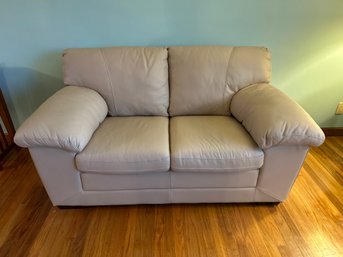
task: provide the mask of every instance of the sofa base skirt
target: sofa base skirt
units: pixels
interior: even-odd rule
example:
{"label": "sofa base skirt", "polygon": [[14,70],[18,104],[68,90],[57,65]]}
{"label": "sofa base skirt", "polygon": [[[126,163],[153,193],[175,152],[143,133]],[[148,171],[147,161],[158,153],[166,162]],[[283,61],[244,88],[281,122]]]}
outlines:
{"label": "sofa base skirt", "polygon": [[[224,188],[222,189],[216,188],[214,189],[155,189],[151,190],[147,189],[141,190],[106,191],[83,191],[73,197],[66,199],[57,205],[64,206],[81,206],[104,205],[125,205],[148,204],[160,204],[183,203],[230,203],[255,202],[256,188]],[[276,199],[270,199],[268,196],[264,202],[280,202]]]}
{"label": "sofa base skirt", "polygon": [[171,171],[165,172],[148,172],[141,174],[130,174],[126,175],[112,174],[113,175],[103,174],[80,173],[83,191],[107,191],[130,190],[153,189],[181,189],[185,188],[189,189],[206,188],[255,188],[256,186],[259,172],[258,170],[248,170],[246,171],[220,172],[193,172],[189,173],[183,172],[175,172]]}
{"label": "sofa base skirt", "polygon": [[[193,174],[166,172],[159,177],[155,174],[156,183],[160,183],[160,188],[152,188],[148,178],[145,182],[140,184],[131,179],[122,178],[123,188],[117,187],[110,189],[104,181],[109,177],[86,175],[82,178],[83,174],[76,169],[74,160],[76,153],[66,151],[59,149],[42,147],[29,149],[39,175],[54,206],[120,205],[149,204],[188,203],[219,203],[242,202],[280,202],[286,199],[287,195],[293,184],[308,150],[308,147],[294,147],[288,146],[268,149],[264,166],[259,171],[255,170],[243,172],[221,174],[213,172],[213,174]],[[86,190],[84,182],[89,179],[87,188],[92,190]],[[96,188],[102,184],[104,188]],[[129,191],[126,187],[131,186]]]}

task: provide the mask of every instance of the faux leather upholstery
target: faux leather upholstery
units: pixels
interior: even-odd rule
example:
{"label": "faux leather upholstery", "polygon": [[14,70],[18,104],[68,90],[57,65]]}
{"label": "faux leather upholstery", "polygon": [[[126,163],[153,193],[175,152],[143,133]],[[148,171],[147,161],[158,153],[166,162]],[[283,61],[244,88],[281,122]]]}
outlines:
{"label": "faux leather upholstery", "polygon": [[[322,144],[324,137],[323,133],[307,113],[283,93],[269,85],[271,73],[269,50],[257,47],[196,46],[163,48],[125,47],[94,49],[69,49],[64,52],[64,79],[67,86],[48,99],[17,131],[15,142],[21,146],[28,147],[40,177],[54,205],[81,205],[142,204],[215,202],[277,202],[285,200],[296,178],[310,146]],[[169,60],[170,90],[168,86],[168,50]],[[117,117],[106,117],[108,113]],[[170,106],[170,119],[167,111]],[[169,89],[171,93],[169,106]]]}
{"label": "faux leather upholstery", "polygon": [[324,134],[317,124],[313,120],[303,109],[303,108],[293,101],[286,95],[276,88],[267,84],[257,84],[245,88],[239,91],[234,97],[232,101],[232,114],[239,120],[254,139],[260,148],[265,149],[277,145],[296,145],[319,146],[324,142],[325,138]]}
{"label": "faux leather upholstery", "polygon": [[15,135],[14,140],[16,144],[22,147],[29,147],[44,146],[61,148],[67,150],[77,152],[82,151],[91,138],[93,133],[104,119],[108,112],[107,106],[105,102],[99,94],[93,90],[85,88],[70,86],[72,87],[65,87],[57,92],[41,105],[20,127]]}
{"label": "faux leather upholstery", "polygon": [[40,177],[54,206],[78,206],[99,205],[122,204],[143,204],[170,203],[170,189],[153,189],[131,190],[95,191],[84,191],[79,170],[76,169],[74,157],[75,153],[65,151],[58,148],[38,147],[34,147],[29,149]]}
{"label": "faux leather upholstery", "polygon": [[167,48],[121,47],[113,47],[111,48],[75,49],[68,49],[64,51],[63,56],[64,84],[69,85],[83,86],[94,89],[102,95],[108,105],[110,115],[117,116],[152,115],[168,116],[169,94],[167,52]]}
{"label": "faux leather upholstery", "polygon": [[[75,153],[65,151],[57,148],[38,147],[34,147],[29,149],[38,172],[53,204],[61,206],[77,206],[123,204],[148,204],[169,203],[224,202],[252,202],[256,201],[263,202],[278,202],[279,200],[265,193],[254,187],[249,187],[211,188],[171,188],[165,189],[161,188],[153,189],[139,189],[123,190],[122,185],[112,190],[102,190],[90,191],[84,190],[81,174],[76,168],[74,164],[74,159]],[[274,195],[283,195],[288,193],[288,191],[284,192],[284,187],[278,187],[273,186],[270,192]],[[180,173],[170,174],[170,172],[163,174],[177,176],[180,180],[183,178],[177,175],[190,175],[186,173]],[[266,174],[270,174],[275,171],[268,166],[265,170]],[[282,172],[286,178],[288,173],[282,170]],[[153,187],[162,187],[160,183]],[[88,174],[92,176],[98,174]],[[226,173],[228,176],[232,173]],[[211,174],[203,174],[206,176]],[[158,183],[156,179],[154,183]],[[292,168],[288,165],[287,168]],[[287,149],[291,151],[294,149]]]}
{"label": "faux leather upholstery", "polygon": [[169,111],[171,116],[184,115],[229,115],[231,98],[238,90],[248,85],[256,83],[269,82],[271,77],[270,52],[266,48],[258,47],[238,47],[216,46],[192,46],[188,47],[169,47],[169,54],[170,86],[170,107]]}
{"label": "faux leather upholstery", "polygon": [[148,172],[168,171],[170,167],[168,128],[169,122],[168,118],[164,117],[109,117],[101,124],[84,150],[76,156],[76,165],[78,169],[85,172],[102,173],[122,174]]}
{"label": "faux leather upholstery", "polygon": [[81,175],[82,183],[84,190],[89,191],[102,191],[125,190],[133,190],[156,189],[170,189],[170,180],[171,180],[169,172],[145,172],[138,174],[105,174],[83,173]]}
{"label": "faux leather upholstery", "polygon": [[265,150],[265,160],[264,164],[261,168],[256,189],[255,201],[267,201],[267,197],[275,199],[270,201],[280,202],[285,200],[294,183],[295,180],[306,157],[309,147],[307,146],[291,145],[293,146],[278,146],[269,148]]}
{"label": "faux leather upholstery", "polygon": [[176,189],[195,188],[193,189],[206,188],[252,188],[256,187],[259,171],[257,168],[256,170],[240,171],[242,170],[227,172],[218,172],[214,171],[206,172],[202,171],[198,172],[194,171],[188,172],[170,172],[171,178],[171,188]]}
{"label": "faux leather upholstery", "polygon": [[234,118],[223,116],[185,116],[181,117],[175,117],[171,118],[170,125],[171,159],[171,167],[172,171],[185,171],[189,172],[193,171],[198,172],[219,172],[257,169],[262,166],[264,156],[262,150],[258,148],[250,136]]}
{"label": "faux leather upholstery", "polygon": [[194,172],[146,172],[138,174],[105,174],[81,173],[83,189],[87,191],[98,191],[121,190],[131,190],[154,189],[168,189],[173,188],[177,189],[192,188],[237,188],[241,187],[248,188],[252,188],[256,187],[259,170],[252,170],[248,171],[224,172],[216,172],[215,177],[212,172],[198,172],[195,176]]}

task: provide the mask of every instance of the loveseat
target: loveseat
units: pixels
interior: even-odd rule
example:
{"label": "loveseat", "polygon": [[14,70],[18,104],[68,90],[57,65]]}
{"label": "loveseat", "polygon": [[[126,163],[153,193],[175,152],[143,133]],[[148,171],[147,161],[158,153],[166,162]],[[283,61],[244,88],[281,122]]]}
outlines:
{"label": "loveseat", "polygon": [[324,142],[324,134],[310,116],[296,103],[278,89],[269,84],[271,79],[271,64],[269,49],[258,47],[199,46],[172,47],[126,47],[67,49],[63,54],[64,87],[47,100],[20,126],[15,136],[16,145],[28,148],[40,177],[53,204],[63,206],[180,203],[217,202],[279,202],[285,200],[299,172],[310,146],[318,146]]}

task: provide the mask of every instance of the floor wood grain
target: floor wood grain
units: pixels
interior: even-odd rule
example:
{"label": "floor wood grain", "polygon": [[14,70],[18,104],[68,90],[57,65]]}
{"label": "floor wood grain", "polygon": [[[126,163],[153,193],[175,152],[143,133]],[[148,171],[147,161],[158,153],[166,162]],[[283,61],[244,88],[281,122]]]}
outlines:
{"label": "floor wood grain", "polygon": [[52,206],[36,172],[27,150],[15,148],[3,163],[3,169],[0,173],[0,257],[29,256],[41,257],[70,256],[74,257],[147,256],[176,257],[227,256],[239,257],[252,256],[288,256],[300,256],[330,257],[343,256],[343,137],[328,137],[324,145],[311,150],[304,164],[300,174],[287,200],[279,205],[257,204],[236,204],[156,205],[93,207],[69,209],[61,209]]}

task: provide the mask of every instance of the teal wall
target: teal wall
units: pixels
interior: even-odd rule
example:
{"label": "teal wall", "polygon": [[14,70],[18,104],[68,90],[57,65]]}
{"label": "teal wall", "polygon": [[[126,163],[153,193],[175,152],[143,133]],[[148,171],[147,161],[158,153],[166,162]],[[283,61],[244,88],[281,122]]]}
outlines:
{"label": "teal wall", "polygon": [[16,125],[20,124],[24,119],[38,107],[41,102],[62,86],[61,62],[60,56],[63,49],[73,47],[93,47],[123,45],[181,45],[204,44],[247,45],[265,46],[271,49],[273,60],[273,84],[288,94],[306,109],[322,127],[334,127],[343,126],[343,115],[334,116],[337,103],[343,100],[343,0],[168,0],[29,0],[0,0],[0,83]]}

